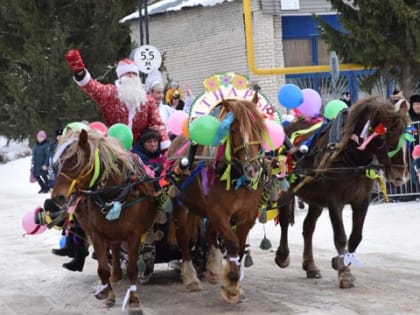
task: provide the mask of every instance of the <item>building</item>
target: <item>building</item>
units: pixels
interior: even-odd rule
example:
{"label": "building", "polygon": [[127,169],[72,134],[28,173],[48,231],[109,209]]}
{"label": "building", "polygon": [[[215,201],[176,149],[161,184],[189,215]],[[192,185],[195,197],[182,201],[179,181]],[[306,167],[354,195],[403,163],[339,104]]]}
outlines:
{"label": "building", "polygon": [[[257,68],[280,68],[292,66],[304,66],[329,64],[329,55],[326,44],[319,38],[312,14],[316,14],[335,27],[340,27],[336,15],[332,10],[329,2],[325,0],[248,0],[241,1],[234,0],[162,0],[148,6],[148,14],[149,44],[158,48],[163,55],[166,70],[163,75],[169,80],[175,80],[181,84],[189,82],[195,95],[203,90],[201,83],[204,78],[218,72],[232,71],[246,75],[261,86],[263,92],[271,101],[273,105],[278,104],[277,91],[285,82],[292,82],[303,88],[312,88],[319,91],[325,101],[335,97],[331,85],[331,77],[330,72],[310,74],[270,75],[256,75],[249,70],[249,61],[247,55],[244,13],[244,2],[249,1],[252,15],[252,31],[254,42],[255,64]],[[357,91],[357,71],[341,74],[337,84],[336,95],[344,90]],[[130,24],[133,42],[140,44],[138,11],[123,18],[121,22]]]}

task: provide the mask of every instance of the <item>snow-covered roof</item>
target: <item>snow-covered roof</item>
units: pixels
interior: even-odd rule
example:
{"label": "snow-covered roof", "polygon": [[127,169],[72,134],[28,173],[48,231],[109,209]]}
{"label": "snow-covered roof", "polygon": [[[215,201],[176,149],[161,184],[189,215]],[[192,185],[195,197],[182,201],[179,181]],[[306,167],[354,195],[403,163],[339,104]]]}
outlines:
{"label": "snow-covered roof", "polygon": [[[163,0],[155,3],[149,6],[148,7],[148,15],[152,15],[172,11],[179,11],[187,7],[204,6],[202,7],[213,6],[225,2],[231,2],[235,0]],[[124,17],[120,21],[120,23],[124,23],[131,20],[139,18],[139,12],[138,10],[133,13]]]}

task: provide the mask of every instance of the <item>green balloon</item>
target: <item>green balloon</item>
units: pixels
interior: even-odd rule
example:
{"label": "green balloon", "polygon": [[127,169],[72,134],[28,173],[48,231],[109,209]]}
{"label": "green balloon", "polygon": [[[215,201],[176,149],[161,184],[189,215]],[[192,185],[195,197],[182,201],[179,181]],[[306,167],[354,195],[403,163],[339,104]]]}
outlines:
{"label": "green balloon", "polygon": [[189,127],[189,133],[190,139],[198,144],[203,145],[211,145],[216,136],[220,123],[218,119],[210,115],[206,115],[195,118],[191,123]]}
{"label": "green balloon", "polygon": [[331,120],[331,119],[335,119],[339,113],[340,112],[344,109],[348,107],[347,106],[343,101],[337,100],[332,100],[326,104],[324,111],[324,117]]}
{"label": "green balloon", "polygon": [[113,125],[108,129],[108,136],[112,137],[120,141],[120,142],[126,150],[127,150],[131,149],[133,142],[133,134],[131,129],[126,125],[122,123],[117,123]]}
{"label": "green balloon", "polygon": [[89,126],[84,123],[80,122],[72,122],[68,124],[67,124],[63,131],[63,136],[65,136],[69,129],[72,130],[76,131],[77,130],[86,130],[86,131],[90,129]]}

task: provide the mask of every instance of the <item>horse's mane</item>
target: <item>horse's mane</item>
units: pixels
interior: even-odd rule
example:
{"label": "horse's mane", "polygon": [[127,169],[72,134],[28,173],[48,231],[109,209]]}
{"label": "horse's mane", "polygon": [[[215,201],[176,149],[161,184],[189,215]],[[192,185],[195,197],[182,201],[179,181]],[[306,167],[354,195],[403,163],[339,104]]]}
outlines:
{"label": "horse's mane", "polygon": [[366,117],[366,120],[361,123],[365,124],[368,119],[372,127],[374,127],[381,123],[387,128],[387,138],[391,144],[397,144],[401,135],[403,134],[408,123],[408,117],[401,112],[396,112],[391,103],[376,97],[368,97],[358,101],[358,102],[352,105],[349,111],[347,119],[343,129],[342,140],[338,146],[340,148],[344,148],[347,144],[355,130],[355,128],[360,121],[361,118]]}
{"label": "horse's mane", "polygon": [[258,141],[262,143],[264,136],[267,132],[266,126],[263,118],[260,112],[257,108],[255,103],[245,100],[225,100],[219,115],[219,119],[223,119],[231,111],[235,119],[240,122],[240,132],[245,136],[252,137],[256,141]]}
{"label": "horse's mane", "polygon": [[83,156],[84,152],[79,147],[78,142],[81,130],[69,131],[60,141],[56,151],[57,153],[62,152],[61,159],[67,159],[75,155],[77,156],[76,164],[74,166],[75,169],[79,169],[85,165],[80,165],[84,162],[87,167],[94,163],[96,149],[98,148],[101,164],[101,171],[102,169],[100,180],[102,183],[106,183],[110,178],[120,178],[136,171],[132,162],[131,153],[124,149],[117,139],[110,137],[105,137],[95,130],[92,129],[87,131],[88,135],[89,151],[89,161],[85,161]]}

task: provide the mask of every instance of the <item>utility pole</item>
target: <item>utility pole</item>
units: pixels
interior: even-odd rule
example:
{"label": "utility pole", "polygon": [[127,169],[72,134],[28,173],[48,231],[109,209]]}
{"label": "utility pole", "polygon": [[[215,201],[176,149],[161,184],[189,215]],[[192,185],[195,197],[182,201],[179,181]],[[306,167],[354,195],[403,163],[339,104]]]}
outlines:
{"label": "utility pole", "polygon": [[140,46],[141,46],[145,44],[149,44],[149,27],[148,22],[149,24],[148,11],[148,0],[138,0],[139,20],[139,26]]}

